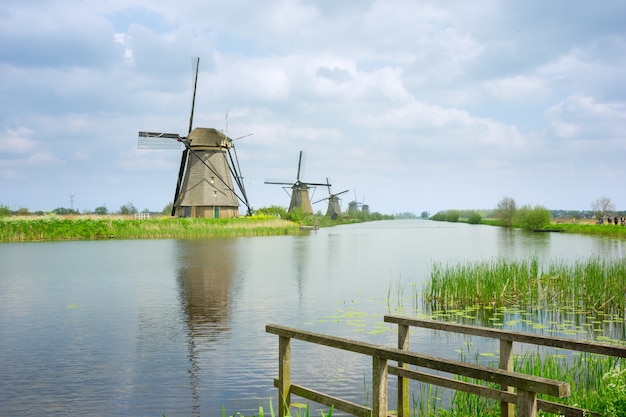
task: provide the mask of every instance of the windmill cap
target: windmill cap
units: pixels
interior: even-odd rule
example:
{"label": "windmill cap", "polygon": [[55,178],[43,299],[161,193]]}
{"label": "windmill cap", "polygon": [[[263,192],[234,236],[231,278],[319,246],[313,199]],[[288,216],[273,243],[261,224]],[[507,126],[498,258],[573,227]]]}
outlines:
{"label": "windmill cap", "polygon": [[213,128],[194,128],[189,134],[187,138],[190,146],[194,148],[201,147],[221,147],[228,148],[232,147],[232,139],[228,138],[223,132]]}

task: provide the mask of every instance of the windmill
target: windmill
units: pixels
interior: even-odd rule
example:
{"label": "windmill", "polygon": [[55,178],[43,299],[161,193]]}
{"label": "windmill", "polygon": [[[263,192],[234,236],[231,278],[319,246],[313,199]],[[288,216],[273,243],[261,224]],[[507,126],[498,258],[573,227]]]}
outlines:
{"label": "windmill", "polygon": [[337,193],[332,193],[331,186],[329,179],[327,177],[327,184],[329,192],[329,196],[311,203],[315,204],[322,201],[328,200],[328,206],[326,216],[329,216],[333,220],[337,219],[341,214],[340,200],[338,196],[345,193],[350,190],[345,190],[341,192]]}
{"label": "windmill", "polygon": [[[351,214],[360,212],[362,207],[363,207],[363,203],[359,202],[358,201],[356,195],[356,189],[355,192],[355,198],[354,200],[349,202],[348,209],[348,213]],[[364,206],[368,208],[366,209],[369,210],[369,206]]]}
{"label": "windmill", "polygon": [[289,212],[296,208],[301,208],[305,214],[313,214],[313,211],[308,191],[311,186],[330,186],[330,184],[316,183],[306,183],[300,180],[300,175],[302,159],[302,151],[300,151],[296,181],[293,183],[279,182],[265,181],[265,184],[274,184],[283,185],[285,190],[289,186],[291,189],[291,199],[288,211]]}
{"label": "windmill", "polygon": [[[212,128],[193,128],[193,119],[198,76],[199,58],[195,57],[192,61],[194,84],[191,111],[187,136],[181,136],[175,133],[148,132],[139,131],[138,149],[160,149],[184,146],[173,201],[172,216],[187,217],[230,218],[239,216],[239,201],[246,205],[248,216],[253,212],[247,198],[233,141],[226,133]],[[238,189],[238,193],[233,186],[233,179]]]}

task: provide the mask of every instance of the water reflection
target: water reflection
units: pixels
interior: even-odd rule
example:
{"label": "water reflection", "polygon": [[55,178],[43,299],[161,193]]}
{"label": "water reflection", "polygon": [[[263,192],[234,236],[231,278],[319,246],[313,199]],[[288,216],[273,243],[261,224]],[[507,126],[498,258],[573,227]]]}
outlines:
{"label": "water reflection", "polygon": [[498,256],[507,259],[514,259],[523,256],[536,256],[541,258],[550,255],[551,243],[551,233],[540,233],[510,228],[499,228],[497,230],[497,240]]}
{"label": "water reflection", "polygon": [[230,329],[231,296],[236,259],[238,252],[232,248],[235,241],[231,239],[208,239],[204,240],[176,240],[178,265],[177,276],[180,304],[187,330],[187,346],[190,365],[189,374],[192,403],[192,415],[201,416],[202,398],[200,393],[202,385],[201,375],[204,371],[201,356],[203,351],[211,350],[226,338]]}
{"label": "water reflection", "polygon": [[177,280],[180,294],[180,303],[185,314],[191,335],[201,337],[209,341],[218,338],[218,333],[229,330],[230,302],[237,251],[233,249],[234,240],[228,239],[209,239],[205,240],[177,240],[178,262]]}

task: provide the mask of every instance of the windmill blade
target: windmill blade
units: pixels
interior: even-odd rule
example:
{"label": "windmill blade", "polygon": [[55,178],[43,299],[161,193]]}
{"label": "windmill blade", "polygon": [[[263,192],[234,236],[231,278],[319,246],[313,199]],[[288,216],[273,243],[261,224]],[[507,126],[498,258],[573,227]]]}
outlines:
{"label": "windmill blade", "polygon": [[180,140],[183,139],[177,134],[172,133],[150,132],[139,131],[138,134],[138,142],[137,149],[179,149],[181,144]]}
{"label": "windmill blade", "polygon": [[331,197],[327,197],[323,198],[319,200],[312,202],[312,204],[314,204],[327,200],[331,199],[329,198]]}
{"label": "windmill blade", "polygon": [[295,184],[293,183],[281,182],[273,181],[265,181],[264,184],[273,184],[282,185],[291,186]]}
{"label": "windmill blade", "polygon": [[329,185],[325,183],[321,183],[303,182],[299,182],[302,184],[308,186],[327,186]]}
{"label": "windmill blade", "polygon": [[299,158],[297,174],[297,180],[299,183],[300,179],[300,174],[302,159],[302,149],[299,154]]}
{"label": "windmill blade", "polygon": [[192,132],[195,103],[197,84],[199,66],[200,57],[192,57],[192,70],[194,81],[192,101],[191,111],[190,115],[189,124],[189,128],[188,133]]}
{"label": "windmill blade", "polygon": [[334,196],[338,196],[345,193],[349,192],[351,190],[347,189],[349,190],[345,190],[341,192],[335,194],[331,194]]}
{"label": "windmill blade", "polygon": [[[188,156],[189,149],[187,145],[182,154],[174,197],[171,216],[175,215],[176,202],[178,198],[182,184]],[[193,120],[197,87],[197,83],[199,68],[199,57],[192,57],[193,88],[192,101],[189,123],[188,134],[191,133],[193,126]]]}

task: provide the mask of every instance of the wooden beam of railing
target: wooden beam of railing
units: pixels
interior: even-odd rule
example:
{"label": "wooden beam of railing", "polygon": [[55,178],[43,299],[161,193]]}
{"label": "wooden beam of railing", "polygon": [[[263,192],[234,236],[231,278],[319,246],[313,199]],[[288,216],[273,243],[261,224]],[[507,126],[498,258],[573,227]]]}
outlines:
{"label": "wooden beam of railing", "polygon": [[[405,334],[409,327],[419,327],[489,338],[500,340],[500,369],[513,371],[513,342],[525,343],[558,348],[619,357],[626,357],[626,346],[615,345],[590,341],[583,341],[559,337],[539,335],[519,332],[446,322],[395,315],[386,315],[383,321],[398,324],[398,332]],[[553,413],[559,413],[573,417],[580,416],[586,413],[591,416],[595,413],[574,407],[566,407],[554,402],[537,400],[538,408]],[[510,417],[514,415],[513,406],[510,402],[502,401],[501,408],[501,417]],[[501,387],[504,392],[513,392],[513,387],[502,383]],[[403,338],[408,337],[404,334]]]}
{"label": "wooden beam of railing", "polygon": [[[503,402],[514,404],[518,401],[515,393],[477,385],[472,383],[459,380],[403,368],[393,366],[389,366],[389,374],[405,377],[404,378],[439,386],[457,391],[461,391]],[[543,400],[537,400],[538,408],[554,414],[565,415],[569,417],[585,417],[585,411],[579,408],[555,403]]]}
{"label": "wooden beam of railing", "polygon": [[266,332],[280,336],[299,340],[362,354],[376,358],[410,364],[453,374],[461,375],[486,381],[515,387],[520,390],[545,394],[556,397],[565,397],[570,395],[570,387],[567,383],[529,375],[453,360],[405,351],[395,348],[390,348],[378,345],[310,332],[273,324],[268,324],[266,328]]}
{"label": "wooden beam of railing", "polygon": [[518,342],[585,352],[626,358],[626,346],[616,345],[612,344],[578,340],[560,337],[547,336],[527,333],[497,329],[432,320],[415,318],[396,315],[384,315],[384,321],[386,322],[418,327],[440,330],[497,339],[514,342]]}
{"label": "wooden beam of railing", "polygon": [[[318,391],[307,388],[297,384],[291,383],[290,393],[308,399],[317,403],[343,411],[357,417],[372,417],[372,409],[343,399],[325,394]],[[279,379],[274,379],[274,385],[277,389],[279,386]]]}

